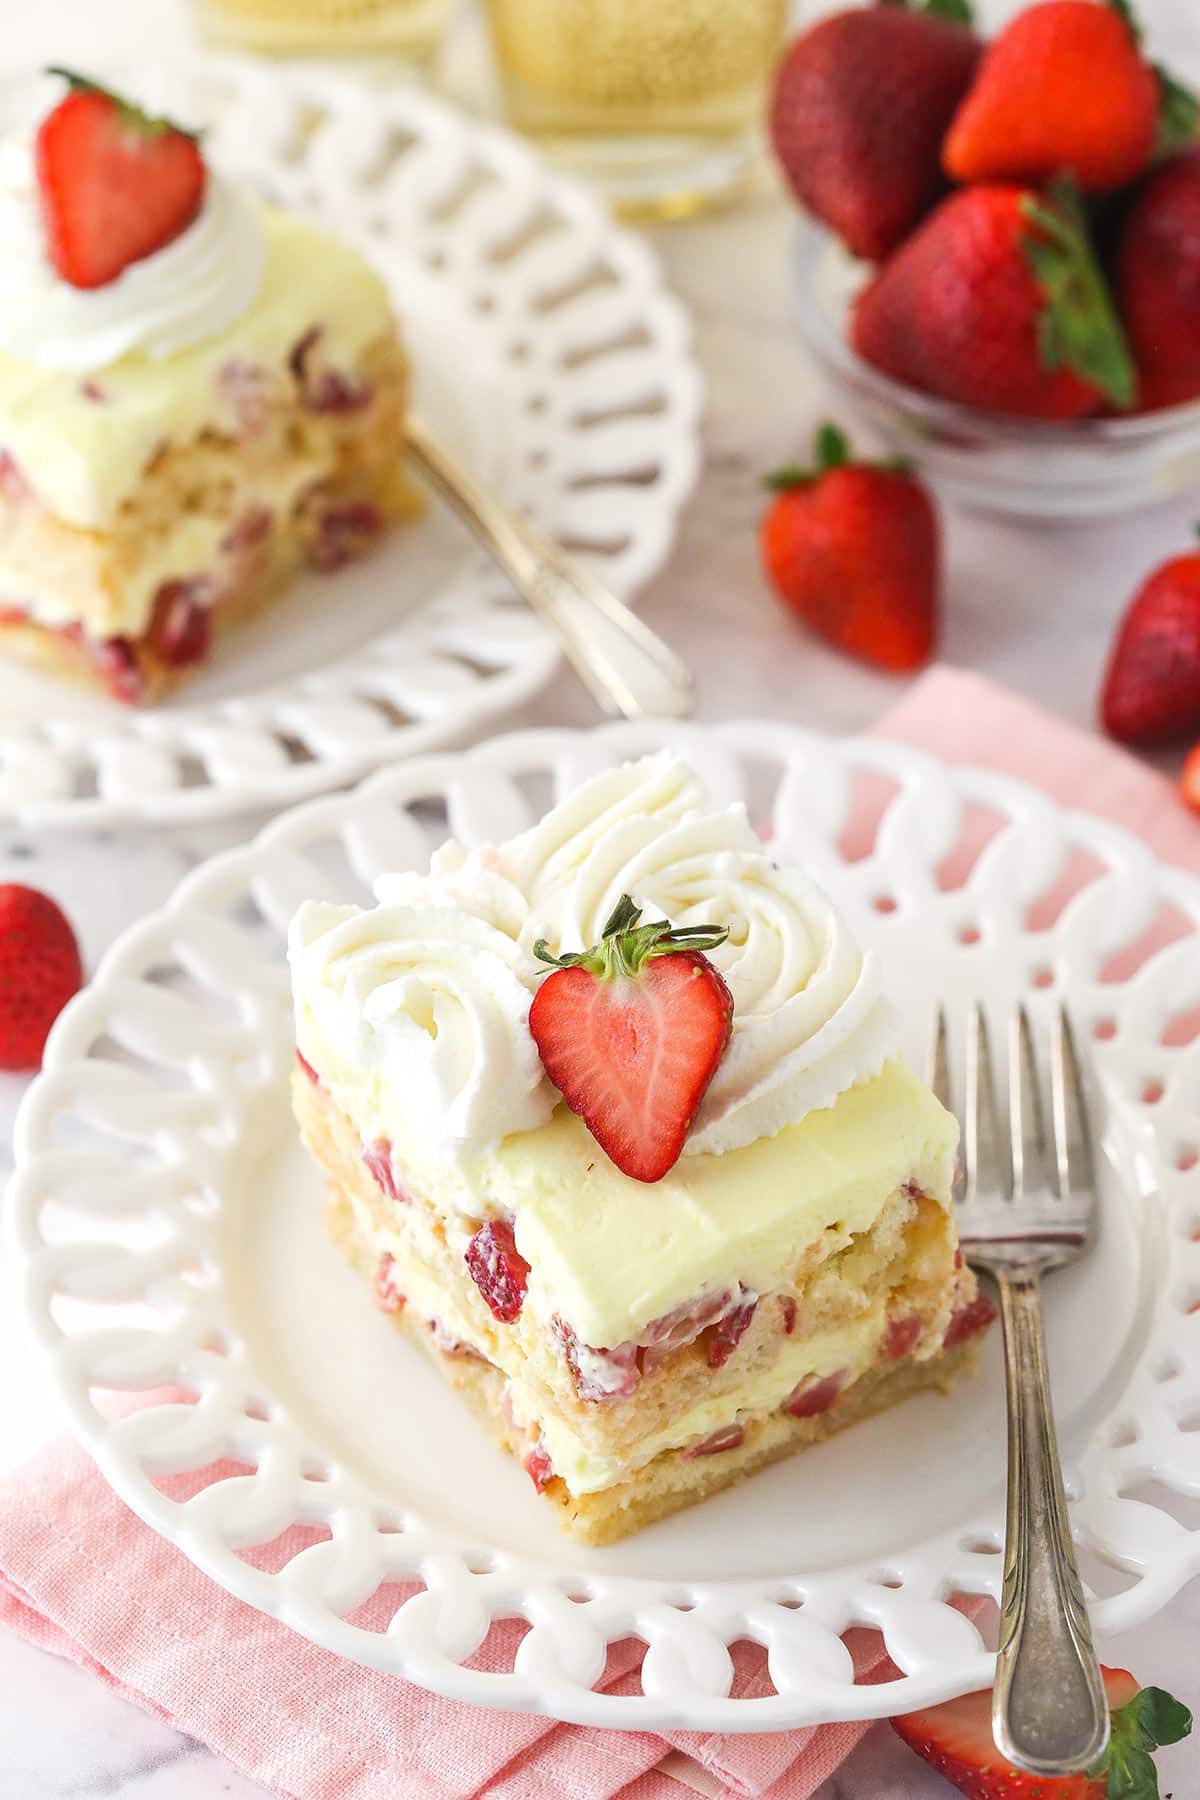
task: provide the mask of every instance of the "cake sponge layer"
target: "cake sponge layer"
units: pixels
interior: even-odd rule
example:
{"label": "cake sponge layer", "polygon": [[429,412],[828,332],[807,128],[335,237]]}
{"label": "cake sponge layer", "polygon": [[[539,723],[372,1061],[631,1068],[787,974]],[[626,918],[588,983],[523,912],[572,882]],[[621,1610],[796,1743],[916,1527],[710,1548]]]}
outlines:
{"label": "cake sponge layer", "polygon": [[652,1189],[624,1175],[605,1156],[578,1117],[560,1105],[547,1125],[511,1136],[463,1164],[441,1158],[390,1102],[378,1079],[365,1084],[351,1062],[321,1038],[302,1012],[298,1046],[365,1142],[386,1140],[419,1196],[445,1217],[499,1214],[513,1218],[522,1253],[532,1266],[529,1295],[540,1315],[565,1317],[585,1344],[610,1347],[638,1337],[652,1321],[735,1279],[760,1294],[785,1286],[819,1241],[843,1243],[870,1229],[891,1194],[908,1184],[947,1207],[958,1139],[955,1121],[901,1059],[776,1135],[724,1154],[684,1157]]}

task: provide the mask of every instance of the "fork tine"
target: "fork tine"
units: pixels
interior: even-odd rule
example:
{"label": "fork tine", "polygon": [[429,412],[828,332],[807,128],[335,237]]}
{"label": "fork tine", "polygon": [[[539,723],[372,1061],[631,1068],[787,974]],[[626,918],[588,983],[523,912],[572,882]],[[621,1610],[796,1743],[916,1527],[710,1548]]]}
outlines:
{"label": "fork tine", "polygon": [[1091,1131],[1086,1099],[1072,1027],[1065,1009],[1060,1006],[1054,1027],[1051,1066],[1051,1087],[1056,1167],[1056,1191],[1062,1199],[1073,1193],[1094,1190],[1094,1163]]}
{"label": "fork tine", "polygon": [[965,1169],[964,1204],[970,1204],[980,1191],[1000,1190],[1011,1196],[1009,1174],[1001,1154],[997,1111],[986,1020],[981,1006],[977,1003],[971,1008],[967,1045],[967,1074],[963,1126],[963,1153]]}
{"label": "fork tine", "polygon": [[1048,1179],[1047,1141],[1029,1018],[1025,1007],[1021,1004],[1011,1018],[1009,1032],[1009,1110],[1013,1198],[1019,1200],[1025,1192],[1045,1187]]}
{"label": "fork tine", "polygon": [[932,1029],[927,1062],[928,1082],[935,1096],[947,1110],[952,1110],[950,1086],[948,1051],[948,1028],[945,1008],[940,1003],[933,1014]]}

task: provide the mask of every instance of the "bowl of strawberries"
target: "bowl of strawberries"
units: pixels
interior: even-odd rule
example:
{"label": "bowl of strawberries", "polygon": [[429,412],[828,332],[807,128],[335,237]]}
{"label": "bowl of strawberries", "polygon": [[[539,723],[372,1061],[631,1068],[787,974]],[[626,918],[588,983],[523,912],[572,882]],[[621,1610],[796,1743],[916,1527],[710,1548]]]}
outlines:
{"label": "bowl of strawberries", "polygon": [[796,248],[800,326],[827,386],[898,455],[911,460],[951,498],[996,511],[1057,517],[1105,513],[1159,499],[1200,481],[1200,123],[1195,97],[1173,72],[1153,60],[1128,0],[1036,0],[1021,7],[987,40],[974,28],[967,0],[883,0],[828,15],[795,39],[778,68],[769,122],[776,156],[802,211]]}

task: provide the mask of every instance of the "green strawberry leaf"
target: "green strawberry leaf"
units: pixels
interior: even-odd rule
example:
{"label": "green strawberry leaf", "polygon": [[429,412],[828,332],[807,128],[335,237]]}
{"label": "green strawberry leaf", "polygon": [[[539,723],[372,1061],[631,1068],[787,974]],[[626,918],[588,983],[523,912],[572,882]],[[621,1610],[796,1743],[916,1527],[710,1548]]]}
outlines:
{"label": "green strawberry leaf", "polygon": [[[862,467],[899,475],[912,474],[912,463],[901,457],[870,459],[854,457],[848,436],[838,426],[825,420],[814,433],[813,466],[807,467],[796,463],[785,465],[767,476],[765,484],[770,491],[781,492],[813,484],[825,474],[843,467]],[[897,3],[897,0],[880,0],[885,4]]]}
{"label": "green strawberry leaf", "polygon": [[899,4],[924,13],[929,16],[941,19],[968,27],[974,26],[973,10],[969,0],[881,0],[886,4]]}
{"label": "green strawberry leaf", "polygon": [[923,11],[929,15],[968,27],[974,26],[973,12],[968,0],[924,0]]}
{"label": "green strawberry leaf", "polygon": [[1159,1800],[1159,1788],[1152,1753],[1161,1746],[1180,1742],[1191,1733],[1193,1717],[1187,1708],[1159,1687],[1148,1687],[1141,1690],[1124,1706],[1113,1713],[1110,1743],[1104,1755],[1088,1774],[1094,1779],[1106,1777],[1108,1800]]}
{"label": "green strawberry leaf", "polygon": [[641,910],[629,895],[622,895],[603,928],[601,942],[582,952],[553,955],[545,939],[538,939],[534,946],[534,957],[557,969],[582,968],[603,980],[618,976],[636,976],[650,958],[682,950],[703,952],[720,946],[729,935],[727,927],[696,925],[673,928],[665,919],[641,925]]}
{"label": "green strawberry leaf", "polygon": [[1131,407],[1135,396],[1135,367],[1106,283],[1088,238],[1085,218],[1076,186],[1067,179],[1054,183],[1047,198],[1027,194],[1021,202],[1023,214],[1033,229],[1024,240],[1025,259],[1045,299],[1038,327],[1039,352],[1045,369],[1068,368],[1100,389],[1117,408]]}
{"label": "green strawberry leaf", "polygon": [[1113,11],[1117,13],[1127,25],[1136,43],[1140,45],[1142,36],[1141,26],[1130,0],[1107,0],[1107,3]]}
{"label": "green strawberry leaf", "polygon": [[815,459],[818,469],[823,472],[846,465],[850,460],[850,447],[847,436],[835,425],[827,421],[819,426],[815,437],[814,450]]}
{"label": "green strawberry leaf", "polygon": [[1159,91],[1159,107],[1155,154],[1159,158],[1165,158],[1194,140],[1200,135],[1200,105],[1194,92],[1179,81],[1162,65],[1154,65]]}
{"label": "green strawberry leaf", "polygon": [[815,478],[815,471],[794,463],[785,465],[774,471],[765,478],[765,485],[770,491],[785,492],[794,488],[811,484]]}
{"label": "green strawberry leaf", "polygon": [[114,90],[86,76],[62,66],[48,66],[44,72],[48,75],[58,77],[66,81],[73,92],[95,93],[112,102],[118,111],[123,123],[146,136],[159,136],[168,133],[177,133],[199,142],[203,135],[201,131],[183,126],[165,115],[155,116]]}

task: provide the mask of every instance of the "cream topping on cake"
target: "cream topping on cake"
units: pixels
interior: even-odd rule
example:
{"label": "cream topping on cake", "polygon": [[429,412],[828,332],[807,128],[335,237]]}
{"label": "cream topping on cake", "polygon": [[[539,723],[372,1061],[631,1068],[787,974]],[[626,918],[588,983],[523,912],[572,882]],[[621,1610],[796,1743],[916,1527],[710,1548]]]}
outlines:
{"label": "cream topping on cake", "polygon": [[43,368],[79,373],[98,372],[135,350],[162,359],[227,330],[253,303],[262,281],[267,245],[261,205],[227,179],[209,171],[202,209],[187,230],[161,250],[127,267],[115,280],[95,289],[80,289],[61,279],[46,254],[30,138],[22,137],[0,144],[0,350]]}
{"label": "cream topping on cake", "polygon": [[[825,894],[797,870],[779,868],[756,835],[740,805],[714,812],[698,778],[678,758],[666,753],[604,772],[575,791],[538,824],[500,847],[468,852],[451,843],[436,855],[428,876],[383,876],[376,887],[381,906],[420,898],[451,916],[467,912],[505,935],[516,952],[509,966],[526,988],[524,1011],[546,969],[532,954],[536,940],[544,935],[555,952],[578,950],[598,941],[609,913],[624,892],[633,896],[649,918],[666,917],[676,926],[705,923],[729,927],[728,940],[709,954],[734,994],[733,1036],[687,1139],[685,1155],[722,1154],[775,1134],[877,1074],[896,1048],[893,1014],[881,990],[876,958],[862,953]],[[536,1109],[555,1097],[535,1057],[523,1101]],[[492,1122],[496,1138],[525,1128],[520,1112],[505,1116],[498,1102]],[[517,1077],[512,1067],[491,1071],[492,1088],[511,1097]],[[297,1000],[309,999],[311,975],[296,981]],[[362,1043],[364,1073],[372,1066],[372,1046]]]}
{"label": "cream topping on cake", "polygon": [[224,330],[163,358],[135,348],[93,376],[44,367],[0,348],[0,446],[14,461],[40,503],[64,521],[87,528],[109,529],[157,452],[167,444],[186,444],[206,428],[234,437],[253,437],[255,414],[280,396],[291,399],[290,358],[306,335],[319,329],[321,355],[331,366],[352,369],[368,346],[391,335],[394,327],[387,285],[356,250],[292,216],[267,208],[260,213],[267,253],[261,283],[249,307]]}
{"label": "cream topping on cake", "polygon": [[549,1120],[555,1100],[528,1028],[530,995],[527,959],[513,939],[487,921],[446,905],[395,903],[368,910],[311,903],[302,908],[290,933],[289,951],[297,993],[303,993],[317,1029],[345,1064],[370,1070],[399,1111],[439,1154],[467,1157],[507,1135],[533,1129]]}

